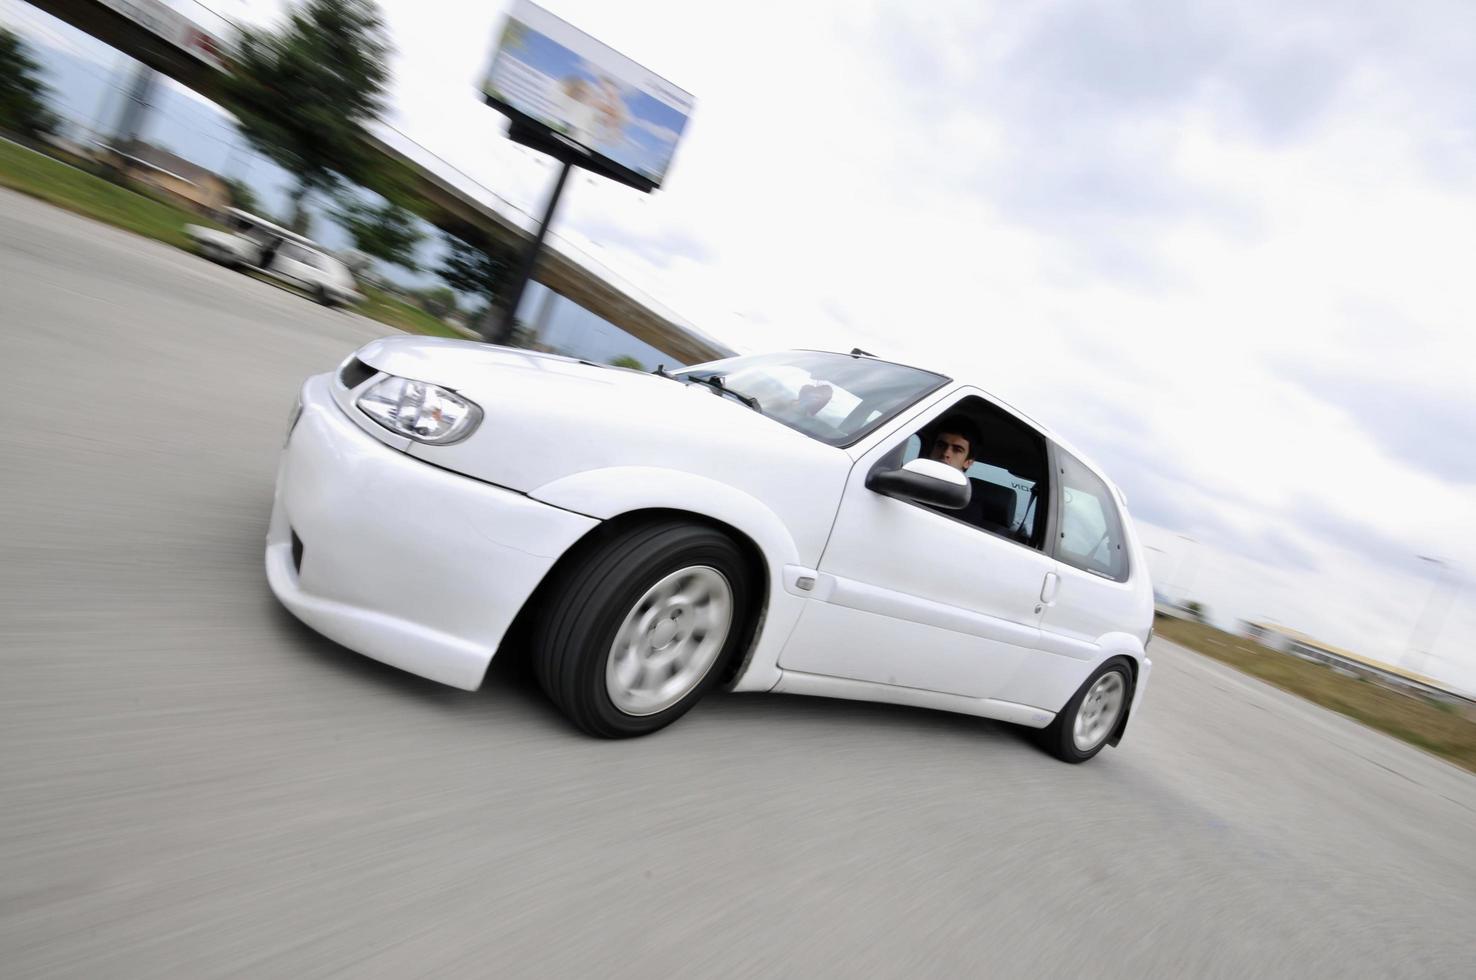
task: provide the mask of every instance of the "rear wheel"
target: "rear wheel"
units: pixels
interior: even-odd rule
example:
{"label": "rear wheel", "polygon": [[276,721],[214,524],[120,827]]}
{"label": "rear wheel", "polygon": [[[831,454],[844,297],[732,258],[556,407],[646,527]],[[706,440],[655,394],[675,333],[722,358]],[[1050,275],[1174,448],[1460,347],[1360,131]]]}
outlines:
{"label": "rear wheel", "polygon": [[1107,661],[1092,674],[1047,728],[1040,730],[1038,738],[1041,746],[1058,758],[1070,763],[1084,762],[1099,753],[1106,745],[1116,730],[1129,706],[1133,689],[1131,667],[1125,658],[1118,657]]}
{"label": "rear wheel", "polygon": [[752,602],[750,578],[742,552],[734,541],[712,527],[672,520],[633,526],[602,542],[556,579],[535,631],[533,651],[534,668],[545,692],[578,727],[595,736],[614,738],[647,734],[666,726],[690,709],[713,685],[745,634]]}

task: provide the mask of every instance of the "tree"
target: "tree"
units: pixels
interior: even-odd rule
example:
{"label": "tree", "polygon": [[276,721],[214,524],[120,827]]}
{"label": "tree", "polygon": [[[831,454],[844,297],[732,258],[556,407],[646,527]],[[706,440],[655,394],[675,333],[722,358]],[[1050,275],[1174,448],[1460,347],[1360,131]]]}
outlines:
{"label": "tree", "polygon": [[609,364],[616,367],[628,368],[643,371],[645,370],[645,366],[639,359],[627,354],[623,354],[610,359]]}
{"label": "tree", "polygon": [[[509,252],[470,242],[448,232],[443,232],[443,240],[447,250],[436,273],[450,287],[460,293],[485,299],[490,309],[495,308],[506,287],[512,272],[514,256]],[[504,342],[510,338],[511,332],[504,324],[497,336],[492,337],[493,342]]]}
{"label": "tree", "polygon": [[49,89],[40,76],[41,67],[31,56],[25,44],[17,34],[0,26],[0,129],[34,138],[57,131],[60,122],[48,107]]}
{"label": "tree", "polygon": [[407,210],[391,202],[378,206],[347,195],[339,198],[332,216],[350,236],[359,251],[414,272],[419,270],[414,257],[415,249],[423,237],[413,215]]}
{"label": "tree", "polygon": [[443,318],[459,312],[456,294],[450,287],[442,286],[423,289],[417,294],[422,307],[432,315],[438,318]]}
{"label": "tree", "polygon": [[223,79],[225,101],[237,119],[238,127],[251,145],[297,178],[291,197],[291,226],[301,232],[305,222],[304,200],[309,192],[330,190],[343,177],[362,182],[372,175],[373,162],[361,139],[365,125],[382,114],[389,75],[387,62],[390,51],[381,14],[374,0],[301,0],[279,30],[239,27],[231,60],[233,71]]}
{"label": "tree", "polygon": [[264,212],[263,207],[252,188],[247,184],[239,180],[231,178],[223,178],[230,196],[231,206],[260,217],[271,217]]}

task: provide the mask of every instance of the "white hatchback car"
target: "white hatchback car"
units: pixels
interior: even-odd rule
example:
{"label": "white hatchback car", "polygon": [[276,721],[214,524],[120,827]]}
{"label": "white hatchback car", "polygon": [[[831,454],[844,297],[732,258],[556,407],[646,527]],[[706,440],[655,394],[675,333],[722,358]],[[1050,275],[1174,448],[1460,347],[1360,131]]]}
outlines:
{"label": "white hatchback car", "polygon": [[269,584],[284,606],[321,633],[370,657],[448,685],[475,690],[500,646],[527,647],[547,695],[583,730],[606,738],[645,734],[671,723],[713,687],[891,702],[971,714],[1028,726],[1060,758],[1079,763],[1119,740],[1147,685],[1153,600],[1145,559],[1118,490],[1052,434],[977,388],[931,372],[862,355],[799,351],[732,358],[670,373],[648,374],[476,343],[405,337],[372,342],[331,372],[306,380],[280,466],[266,553]]}

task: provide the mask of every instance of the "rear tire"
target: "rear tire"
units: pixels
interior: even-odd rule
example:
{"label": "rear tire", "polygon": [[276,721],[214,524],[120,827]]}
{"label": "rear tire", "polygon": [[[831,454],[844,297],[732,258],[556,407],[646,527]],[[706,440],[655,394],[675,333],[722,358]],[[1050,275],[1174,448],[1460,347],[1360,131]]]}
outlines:
{"label": "rear tire", "polygon": [[534,629],[532,659],[541,687],[566,716],[588,734],[606,738],[634,737],[658,731],[688,711],[715,683],[747,634],[753,600],[751,579],[743,553],[733,540],[714,528],[679,520],[661,520],[620,530],[558,573]]}
{"label": "rear tire", "polygon": [[1078,764],[1092,758],[1108,745],[1123,719],[1131,703],[1133,691],[1132,669],[1127,657],[1115,657],[1103,663],[1087,680],[1062,709],[1050,725],[1038,731],[1036,738],[1041,747],[1064,762]]}

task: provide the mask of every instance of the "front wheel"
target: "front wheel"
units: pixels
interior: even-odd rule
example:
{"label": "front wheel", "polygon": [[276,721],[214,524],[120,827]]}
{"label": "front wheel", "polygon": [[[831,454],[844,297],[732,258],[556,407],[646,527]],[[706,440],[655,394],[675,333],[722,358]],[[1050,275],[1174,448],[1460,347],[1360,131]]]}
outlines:
{"label": "front wheel", "polygon": [[1061,760],[1070,763],[1081,763],[1096,755],[1105,747],[1120,724],[1130,704],[1133,687],[1131,667],[1125,658],[1117,657],[1107,661],[1094,672],[1059,713],[1050,725],[1040,731],[1038,737],[1041,746]]}
{"label": "front wheel", "polygon": [[685,713],[710,689],[746,634],[752,600],[749,571],[742,551],[730,537],[708,526],[673,520],[632,526],[601,542],[556,580],[534,633],[533,664],[542,688],[572,721],[589,734],[609,738],[631,737],[657,731]]}

